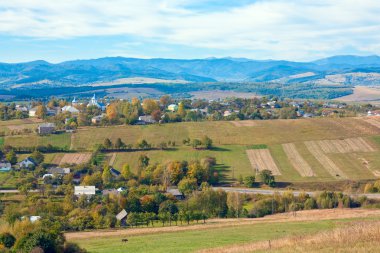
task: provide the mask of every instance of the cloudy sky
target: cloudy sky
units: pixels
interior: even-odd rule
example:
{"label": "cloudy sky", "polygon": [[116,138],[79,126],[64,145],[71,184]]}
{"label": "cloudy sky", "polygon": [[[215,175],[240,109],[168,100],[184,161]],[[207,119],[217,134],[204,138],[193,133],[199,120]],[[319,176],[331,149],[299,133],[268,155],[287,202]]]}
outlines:
{"label": "cloudy sky", "polygon": [[380,54],[380,0],[374,0],[261,0],[95,0],[0,0],[0,62],[17,62],[41,59],[53,62],[75,59],[84,59],[108,56],[117,56],[151,58],[159,57],[170,58],[198,58],[231,56],[258,59],[280,59],[306,61],[333,55],[344,54],[369,55]]}

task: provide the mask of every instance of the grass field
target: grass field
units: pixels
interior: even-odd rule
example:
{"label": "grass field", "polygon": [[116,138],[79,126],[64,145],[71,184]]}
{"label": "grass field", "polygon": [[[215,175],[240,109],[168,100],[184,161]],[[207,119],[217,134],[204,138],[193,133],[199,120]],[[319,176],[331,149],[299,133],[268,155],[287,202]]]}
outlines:
{"label": "grass field", "polygon": [[[213,248],[227,247],[231,245],[243,245],[249,243],[259,242],[288,237],[311,235],[321,231],[331,231],[332,229],[346,225],[360,217],[360,220],[379,220],[379,211],[374,212],[358,210],[315,210],[299,212],[299,216],[294,217],[289,214],[285,214],[270,216],[264,218],[240,221],[238,220],[213,224],[197,225],[186,227],[175,227],[136,229],[130,229],[112,234],[100,231],[88,234],[84,233],[75,233],[67,235],[68,240],[77,243],[82,247],[93,253],[118,252],[193,252],[206,249]],[[121,242],[121,238],[129,238],[127,243]]]}
{"label": "grass field", "polygon": [[[376,179],[380,176],[380,129],[373,122],[380,123],[380,119],[371,116],[371,118],[325,118],[286,120],[249,121],[239,122],[217,121],[173,123],[160,125],[134,126],[83,127],[73,134],[63,134],[44,136],[33,134],[25,136],[8,136],[4,137],[4,143],[14,146],[31,146],[51,144],[55,146],[64,147],[83,152],[92,150],[94,145],[103,143],[105,138],[109,138],[113,142],[120,137],[124,143],[133,144],[143,139],[154,145],[170,141],[176,143],[175,147],[166,151],[156,150],[141,152],[118,152],[115,156],[110,153],[106,160],[113,161],[113,166],[119,170],[126,162],[136,171],[138,156],[143,153],[148,155],[152,163],[165,163],[171,160],[195,160],[210,156],[215,157],[218,164],[217,169],[222,172],[224,182],[232,182],[241,176],[255,175],[255,169],[250,165],[260,161],[248,159],[247,150],[268,149],[273,159],[272,168],[278,168],[277,181],[292,182],[316,182],[340,180],[353,180]],[[213,141],[215,148],[211,150],[195,150],[181,143],[186,138],[201,138],[205,135],[209,136]],[[10,125],[15,126],[18,122],[12,121]],[[262,167],[266,169],[269,165],[264,163]],[[299,165],[300,161],[309,169]],[[55,161],[59,159],[59,155],[54,159],[50,159]]]}

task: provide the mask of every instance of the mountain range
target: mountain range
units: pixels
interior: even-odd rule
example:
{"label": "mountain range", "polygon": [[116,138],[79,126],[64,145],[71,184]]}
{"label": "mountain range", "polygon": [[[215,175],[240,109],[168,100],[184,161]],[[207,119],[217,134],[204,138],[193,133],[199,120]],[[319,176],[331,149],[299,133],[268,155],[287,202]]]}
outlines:
{"label": "mountain range", "polygon": [[0,88],[4,89],[13,88],[59,87],[82,86],[106,83],[122,84],[130,78],[154,79],[158,82],[162,80],[177,82],[252,82],[289,83],[307,83],[332,85],[337,84],[354,85],[380,85],[380,57],[375,55],[371,56],[359,56],[348,55],[344,56],[335,56],[309,62],[298,62],[278,60],[254,60],[242,58],[212,58],[187,60],[173,59],[146,59],[115,57],[109,57],[96,59],[67,61],[55,64],[40,60],[23,63],[0,63]]}

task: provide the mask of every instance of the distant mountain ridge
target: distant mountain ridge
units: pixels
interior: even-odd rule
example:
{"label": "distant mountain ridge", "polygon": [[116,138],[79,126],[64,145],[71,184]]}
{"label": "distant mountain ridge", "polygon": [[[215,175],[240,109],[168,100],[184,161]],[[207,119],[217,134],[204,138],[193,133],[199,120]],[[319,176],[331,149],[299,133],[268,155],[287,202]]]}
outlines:
{"label": "distant mountain ridge", "polygon": [[122,57],[108,57],[96,59],[67,61],[55,64],[40,60],[31,62],[10,64],[6,63],[0,63],[0,88],[22,88],[52,86],[62,87],[71,86],[79,86],[111,82],[128,78],[148,78],[192,82],[215,82],[219,81],[238,82],[259,82],[296,83],[336,84],[355,85],[380,85],[380,57],[375,55],[371,56],[362,56],[345,55],[330,57],[310,62],[298,62],[279,60],[252,60],[244,58],[234,58],[230,57],[222,58],[193,59],[189,60],[155,58],[151,59],[126,58]]}

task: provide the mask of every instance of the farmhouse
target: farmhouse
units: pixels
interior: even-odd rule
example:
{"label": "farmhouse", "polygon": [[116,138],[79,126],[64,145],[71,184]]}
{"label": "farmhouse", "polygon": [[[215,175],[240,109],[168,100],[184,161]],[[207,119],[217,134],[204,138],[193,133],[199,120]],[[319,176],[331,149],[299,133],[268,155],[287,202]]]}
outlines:
{"label": "farmhouse", "polygon": [[25,168],[32,168],[36,166],[37,164],[34,160],[33,158],[29,157],[25,159],[18,163],[18,166],[20,169]]}
{"label": "farmhouse", "polygon": [[105,189],[102,191],[102,195],[104,196],[112,194],[117,195],[121,194],[120,193],[117,189]]}
{"label": "farmhouse", "polygon": [[10,163],[8,162],[0,162],[0,172],[9,172],[12,168]]}
{"label": "farmhouse", "polygon": [[121,175],[120,171],[117,170],[113,168],[110,168],[110,173],[115,177],[119,177]]}
{"label": "farmhouse", "polygon": [[94,124],[99,124],[103,118],[105,118],[106,115],[104,114],[100,114],[102,115],[94,116],[91,120],[91,122]]}
{"label": "farmhouse", "polygon": [[178,110],[178,105],[174,104],[170,104],[168,107],[168,110],[172,112],[174,112]]}
{"label": "farmhouse", "polygon": [[78,109],[73,106],[69,106],[71,105],[62,107],[61,111],[64,112],[69,112],[73,114],[78,114],[80,111]]}
{"label": "farmhouse", "polygon": [[84,195],[91,196],[96,194],[96,190],[95,186],[75,186],[74,189],[74,195],[81,196],[79,195]]}
{"label": "farmhouse", "polygon": [[170,194],[174,196],[177,200],[181,200],[184,199],[184,195],[176,188],[168,188],[166,192],[168,194]]}
{"label": "farmhouse", "polygon": [[33,107],[35,108],[31,108],[29,111],[29,117],[36,117],[37,107]]}
{"label": "farmhouse", "polygon": [[128,215],[127,211],[124,208],[121,212],[116,215],[116,218],[119,222],[120,220],[121,225],[126,225],[126,219]]}
{"label": "farmhouse", "polygon": [[41,135],[51,134],[55,131],[55,127],[56,127],[54,123],[45,123],[38,126],[38,133]]}
{"label": "farmhouse", "polygon": [[139,117],[139,121],[137,123],[138,125],[153,124],[157,122],[156,119],[155,121],[151,115],[144,115],[146,116],[141,116]]}

